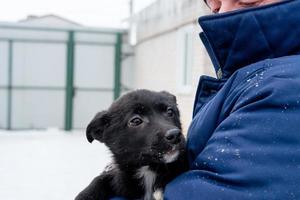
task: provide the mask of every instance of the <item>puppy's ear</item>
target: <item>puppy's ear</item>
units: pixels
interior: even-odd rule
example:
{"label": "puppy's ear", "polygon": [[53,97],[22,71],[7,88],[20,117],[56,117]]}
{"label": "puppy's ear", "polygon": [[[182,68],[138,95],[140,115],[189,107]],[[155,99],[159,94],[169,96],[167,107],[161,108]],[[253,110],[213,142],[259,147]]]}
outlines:
{"label": "puppy's ear", "polygon": [[176,96],[166,91],[162,91],[159,93],[163,93],[161,94],[165,95],[175,103],[173,104],[177,104],[177,101]]}
{"label": "puppy's ear", "polygon": [[105,129],[106,128],[107,128],[109,124],[109,120],[108,113],[107,111],[104,111],[97,113],[93,120],[91,121],[87,127],[86,131],[86,135],[87,139],[90,143],[95,139],[101,142],[103,142],[103,133]]}

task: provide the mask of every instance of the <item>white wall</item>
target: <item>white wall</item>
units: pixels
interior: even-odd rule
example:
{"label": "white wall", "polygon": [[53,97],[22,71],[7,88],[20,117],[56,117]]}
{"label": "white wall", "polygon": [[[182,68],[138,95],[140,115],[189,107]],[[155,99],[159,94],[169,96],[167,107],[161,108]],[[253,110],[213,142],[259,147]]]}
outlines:
{"label": "white wall", "polygon": [[[214,76],[214,71],[204,47],[201,42],[198,34],[201,31],[197,23],[197,18],[202,15],[208,12],[204,5],[200,0],[172,0],[166,1],[160,0],[143,11],[136,17],[137,33],[137,44],[135,47],[135,84],[136,88],[145,88],[153,90],[166,90],[174,93],[177,97],[179,107],[181,112],[184,130],[186,131],[191,120],[195,94],[200,75],[209,75]],[[182,72],[182,60],[184,55],[182,41],[183,34],[186,30],[190,31],[191,37],[191,62],[189,62],[191,66],[191,86],[186,90],[182,89],[179,83]]]}

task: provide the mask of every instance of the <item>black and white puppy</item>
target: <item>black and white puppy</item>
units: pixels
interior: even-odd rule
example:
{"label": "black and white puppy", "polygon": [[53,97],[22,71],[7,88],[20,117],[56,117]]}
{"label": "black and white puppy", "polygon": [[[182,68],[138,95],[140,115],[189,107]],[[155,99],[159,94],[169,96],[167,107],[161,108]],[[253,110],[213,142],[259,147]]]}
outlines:
{"label": "black and white puppy", "polygon": [[82,191],[76,198],[76,200],[105,200],[115,196],[121,196],[129,199],[158,200],[163,199],[163,191],[166,184],[181,173],[187,169],[185,147],[185,140],[181,130],[181,126],[178,107],[177,109],[176,97],[166,92],[156,92],[145,90],[136,90],[121,97],[112,104],[109,109],[98,113],[88,126],[86,133],[88,141],[91,142],[95,139],[106,144],[112,153],[113,157],[113,164],[109,167],[99,176],[94,179],[87,188]]}

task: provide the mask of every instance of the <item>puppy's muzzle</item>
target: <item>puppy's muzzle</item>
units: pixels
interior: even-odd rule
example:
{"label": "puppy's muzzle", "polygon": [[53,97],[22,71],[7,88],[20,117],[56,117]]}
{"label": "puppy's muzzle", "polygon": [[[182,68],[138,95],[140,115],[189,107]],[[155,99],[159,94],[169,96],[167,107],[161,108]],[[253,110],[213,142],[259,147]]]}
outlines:
{"label": "puppy's muzzle", "polygon": [[181,130],[176,128],[174,129],[172,129],[168,130],[164,138],[166,142],[169,142],[167,143],[171,144],[175,145],[180,143],[181,141]]}

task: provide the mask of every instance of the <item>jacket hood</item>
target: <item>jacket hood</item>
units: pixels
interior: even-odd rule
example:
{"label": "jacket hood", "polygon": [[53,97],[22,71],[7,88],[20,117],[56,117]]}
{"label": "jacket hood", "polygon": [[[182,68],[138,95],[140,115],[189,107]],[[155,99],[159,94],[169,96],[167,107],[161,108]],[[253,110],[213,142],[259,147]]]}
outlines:
{"label": "jacket hood", "polygon": [[200,36],[210,56],[219,79],[228,79],[234,72],[240,68],[265,59],[300,54],[300,0],[287,0],[281,2],[264,6],[220,14],[216,14],[202,17],[199,18],[199,23],[203,30]]}

